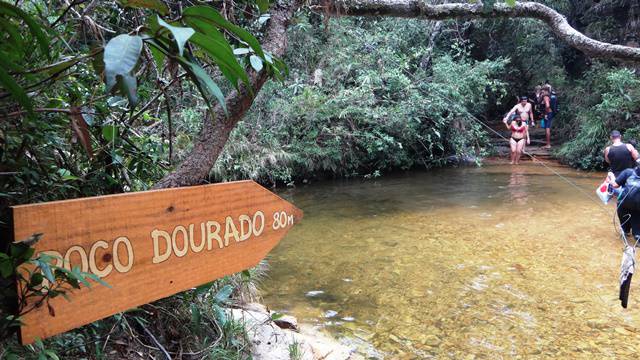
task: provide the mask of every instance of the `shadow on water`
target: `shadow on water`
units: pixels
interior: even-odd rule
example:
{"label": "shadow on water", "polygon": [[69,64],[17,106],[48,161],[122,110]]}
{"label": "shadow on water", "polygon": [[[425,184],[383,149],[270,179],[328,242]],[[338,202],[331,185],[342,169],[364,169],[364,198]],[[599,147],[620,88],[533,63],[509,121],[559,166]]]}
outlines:
{"label": "shadow on water", "polygon": [[[294,313],[302,323],[320,328],[357,347],[363,356],[373,358],[559,358],[595,358],[625,356],[640,350],[640,302],[634,304],[633,293],[628,311],[621,309],[616,297],[620,247],[612,226],[612,206],[605,212],[594,202],[540,166],[529,164],[516,167],[497,165],[480,168],[443,169],[425,173],[407,173],[368,182],[352,181],[327,182],[283,191],[283,195],[305,211],[305,217],[272,252],[270,278],[263,286],[266,303],[274,310]],[[565,177],[590,194],[604,175],[556,167]]]}

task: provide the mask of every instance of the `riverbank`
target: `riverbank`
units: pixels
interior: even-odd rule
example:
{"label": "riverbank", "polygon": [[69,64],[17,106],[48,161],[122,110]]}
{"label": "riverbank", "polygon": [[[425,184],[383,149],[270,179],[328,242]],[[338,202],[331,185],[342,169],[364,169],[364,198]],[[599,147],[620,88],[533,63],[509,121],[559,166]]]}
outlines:
{"label": "riverbank", "polygon": [[293,316],[276,313],[267,309],[264,305],[257,303],[251,303],[237,309],[230,309],[231,317],[245,326],[247,335],[250,341],[250,352],[254,360],[354,360],[363,358],[355,353],[355,349],[342,345],[330,336],[308,325],[300,326],[297,319]]}

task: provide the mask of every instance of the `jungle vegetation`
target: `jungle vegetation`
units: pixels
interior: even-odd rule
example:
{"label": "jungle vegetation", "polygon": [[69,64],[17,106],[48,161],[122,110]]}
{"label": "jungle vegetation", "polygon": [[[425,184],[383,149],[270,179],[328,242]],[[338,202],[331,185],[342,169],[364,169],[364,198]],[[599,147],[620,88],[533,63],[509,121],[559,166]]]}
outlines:
{"label": "jungle vegetation", "polygon": [[[0,1],[2,36],[0,49],[0,209],[3,233],[7,233],[9,205],[228,180],[251,178],[272,187],[328,177],[374,177],[396,170],[431,168],[469,160],[476,162],[493,152],[483,125],[503,116],[519,94],[531,93],[534,86],[548,79],[557,89],[562,107],[554,133],[564,145],[556,152],[562,161],[583,169],[604,169],[602,154],[610,129],[620,129],[626,138],[640,138],[638,62],[610,57],[592,57],[563,41],[539,20],[492,15],[492,6],[512,6],[514,2],[484,1],[482,19],[405,19],[382,16],[335,16],[339,9],[292,1],[247,0],[199,1],[50,1]],[[24,349],[9,336],[2,342],[1,353],[35,358],[132,356],[136,353],[182,352],[195,358],[246,358],[247,345],[242,326],[225,317],[223,306],[255,296],[255,282],[265,270],[261,267],[99,322]],[[542,3],[565,15],[569,24],[589,37],[610,43],[638,47],[640,6],[631,0],[548,0]],[[12,253],[7,245],[0,262],[5,304],[10,304],[15,295],[8,284],[15,280],[15,267],[33,255],[21,250]],[[61,280],[78,285],[84,274],[67,274]],[[15,314],[11,306],[2,308],[5,321]],[[194,154],[194,145],[216,155]],[[26,279],[36,290],[42,279]],[[146,332],[152,332],[163,348],[154,343]]]}

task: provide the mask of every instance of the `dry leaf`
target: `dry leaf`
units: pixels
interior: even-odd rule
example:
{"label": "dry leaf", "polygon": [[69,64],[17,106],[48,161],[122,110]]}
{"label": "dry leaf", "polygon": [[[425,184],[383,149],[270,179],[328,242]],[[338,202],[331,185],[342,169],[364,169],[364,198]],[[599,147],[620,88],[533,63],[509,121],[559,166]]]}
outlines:
{"label": "dry leaf", "polygon": [[71,125],[74,135],[78,139],[90,158],[93,158],[93,152],[90,135],[87,124],[82,115],[80,107],[72,107],[69,115],[71,119]]}

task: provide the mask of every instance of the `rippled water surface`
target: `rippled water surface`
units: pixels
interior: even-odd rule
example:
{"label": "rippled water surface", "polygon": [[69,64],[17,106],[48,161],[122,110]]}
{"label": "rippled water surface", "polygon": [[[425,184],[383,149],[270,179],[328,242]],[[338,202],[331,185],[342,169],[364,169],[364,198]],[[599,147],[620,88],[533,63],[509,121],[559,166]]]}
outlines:
{"label": "rippled water surface", "polygon": [[[493,165],[477,168],[448,169],[386,177],[375,181],[350,181],[318,183],[285,191],[281,194],[305,211],[305,217],[270,255],[270,279],[263,284],[264,301],[274,310],[293,314],[303,323],[321,328],[346,343],[357,347],[364,358],[451,358],[455,359],[568,358],[625,358],[640,351],[640,293],[635,277],[628,310],[621,309],[617,296],[617,280],[622,246],[613,229],[611,205],[603,211],[597,204],[539,165],[527,164],[518,166]],[[591,196],[604,174],[588,174],[557,167],[559,171]]]}

